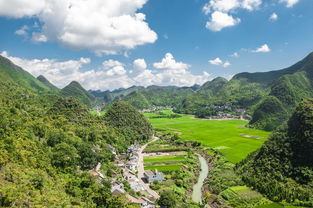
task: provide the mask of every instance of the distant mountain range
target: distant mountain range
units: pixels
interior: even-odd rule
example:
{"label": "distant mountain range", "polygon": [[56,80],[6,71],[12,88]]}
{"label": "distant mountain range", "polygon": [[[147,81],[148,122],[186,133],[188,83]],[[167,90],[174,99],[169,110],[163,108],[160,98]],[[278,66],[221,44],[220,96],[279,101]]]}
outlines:
{"label": "distant mountain range", "polygon": [[78,82],[74,81],[62,89],[59,89],[52,84],[44,77],[40,76],[36,79],[30,74],[14,64],[6,58],[0,56],[0,79],[15,83],[32,91],[47,91],[58,94],[65,97],[71,96],[77,98],[85,104],[90,107],[100,103],[111,103],[117,100],[124,100],[131,104],[138,109],[150,108],[152,106],[172,106],[176,111],[181,113],[196,114],[200,111],[203,112],[208,106],[229,103],[245,109],[252,115],[251,126],[267,130],[273,130],[288,118],[295,107],[302,99],[306,98],[313,97],[313,52],[301,61],[285,69],[267,72],[247,73],[240,73],[236,75],[229,81],[223,78],[219,77],[205,83],[201,86],[196,85],[191,87],[159,86],[152,86],[146,87],[134,86],[127,89],[119,89],[112,91],[86,91]]}

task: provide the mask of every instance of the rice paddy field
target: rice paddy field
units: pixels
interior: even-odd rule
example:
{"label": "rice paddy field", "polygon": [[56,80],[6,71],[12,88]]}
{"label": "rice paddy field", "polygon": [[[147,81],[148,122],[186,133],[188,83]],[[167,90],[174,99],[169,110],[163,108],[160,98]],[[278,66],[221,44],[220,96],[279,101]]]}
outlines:
{"label": "rice paddy field", "polygon": [[154,171],[157,170],[163,172],[175,171],[180,169],[183,165],[186,160],[186,153],[184,150],[179,147],[173,146],[165,142],[165,141],[160,140],[153,143],[149,144],[147,148],[145,149],[145,153],[155,153],[157,152],[161,154],[169,154],[167,155],[158,155],[154,154],[151,156],[144,156],[144,169],[146,170],[150,170]]}
{"label": "rice paddy field", "polygon": [[157,170],[163,172],[173,171],[178,170],[182,167],[185,160],[186,159],[185,156],[187,156],[182,151],[180,155],[174,155],[158,156],[154,156],[144,157],[144,165],[145,170],[149,170],[148,169],[153,171]]}
{"label": "rice paddy field", "polygon": [[249,122],[241,120],[207,120],[194,118],[193,116],[187,115],[181,115],[181,117],[175,118],[169,118],[165,116],[172,114],[171,110],[164,110],[161,115],[165,115],[163,119],[158,113],[145,113],[145,115],[150,121],[155,129],[157,129],[178,134],[181,139],[197,141],[206,146],[214,148],[225,154],[227,160],[234,163],[240,162],[243,159],[250,153],[258,149],[264,142],[271,133],[259,130],[250,129],[243,127]]}

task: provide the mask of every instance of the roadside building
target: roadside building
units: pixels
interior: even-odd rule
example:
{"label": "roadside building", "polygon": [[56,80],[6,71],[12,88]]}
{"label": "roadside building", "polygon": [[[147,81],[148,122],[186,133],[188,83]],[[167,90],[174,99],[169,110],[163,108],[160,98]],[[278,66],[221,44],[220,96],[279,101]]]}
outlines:
{"label": "roadside building", "polygon": [[146,170],[148,171],[145,171],[144,176],[145,180],[149,183],[153,183],[155,181],[162,182],[164,180],[164,176],[162,172],[158,172],[157,170],[154,172],[150,170]]}

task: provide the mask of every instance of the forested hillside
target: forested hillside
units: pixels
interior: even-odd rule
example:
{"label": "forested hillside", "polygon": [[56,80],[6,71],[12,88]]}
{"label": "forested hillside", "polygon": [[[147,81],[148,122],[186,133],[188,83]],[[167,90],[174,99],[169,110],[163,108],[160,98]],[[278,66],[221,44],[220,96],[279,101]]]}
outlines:
{"label": "forested hillside", "polygon": [[309,99],[300,103],[286,125],[283,126],[274,133],[259,150],[251,154],[242,162],[237,167],[239,173],[243,179],[249,186],[253,187],[274,201],[286,201],[301,206],[313,206],[313,133],[313,99]]}
{"label": "forested hillside", "polygon": [[10,81],[18,84],[18,85],[33,91],[39,92],[37,91],[47,91],[51,89],[35,78],[30,74],[14,64],[8,59],[3,57],[0,54],[0,79],[3,80]]}
{"label": "forested hillside", "polygon": [[72,82],[61,90],[61,95],[67,97],[71,96],[76,98],[78,99],[86,105],[90,107],[93,105],[94,105],[95,99],[95,97],[85,90],[78,82],[74,81],[72,81]]}
{"label": "forested hillside", "polygon": [[38,76],[37,79],[45,85],[51,90],[57,90],[59,89],[55,86],[48,80],[42,75]]}
{"label": "forested hillside", "polygon": [[[113,207],[132,207],[126,199],[121,196],[115,196],[111,194],[109,181],[115,168],[113,164],[113,155],[107,148],[108,144],[114,146],[118,152],[126,151],[127,146],[141,139],[146,139],[152,133],[149,124],[134,109],[131,113],[132,122],[127,124],[130,130],[125,132],[115,126],[117,125],[101,117],[91,115],[84,105],[74,98],[63,98],[57,95],[40,95],[22,86],[17,85],[9,80],[0,79],[0,181],[0,207],[7,207]],[[91,176],[88,171],[93,170],[98,163],[101,163],[101,173],[106,177],[100,183],[95,176]],[[132,134],[143,127],[144,122],[147,134],[144,138]],[[127,112],[123,115],[128,117]]]}

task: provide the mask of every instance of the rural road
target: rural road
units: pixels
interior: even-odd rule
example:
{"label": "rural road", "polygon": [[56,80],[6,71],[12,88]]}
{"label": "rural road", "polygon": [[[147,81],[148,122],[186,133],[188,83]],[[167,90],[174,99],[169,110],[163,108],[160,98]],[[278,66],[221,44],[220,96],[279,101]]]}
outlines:
{"label": "rural road", "polygon": [[144,145],[140,148],[138,153],[139,157],[138,173],[138,177],[140,185],[142,185],[145,189],[154,199],[158,199],[160,196],[155,191],[150,188],[149,184],[146,184],[142,179],[144,176],[144,168],[143,153],[142,155],[143,150],[147,147],[147,145],[158,140],[160,138],[153,136],[153,140],[152,140]]}

